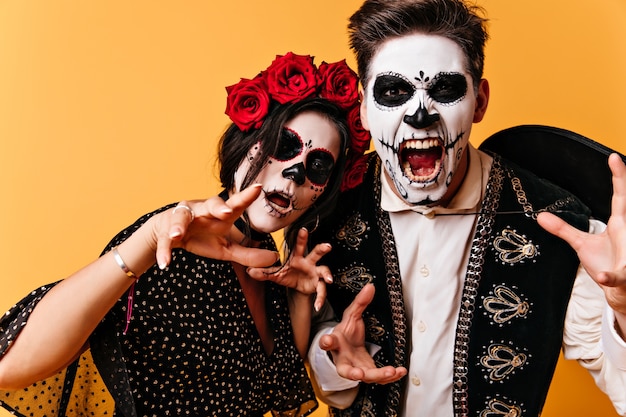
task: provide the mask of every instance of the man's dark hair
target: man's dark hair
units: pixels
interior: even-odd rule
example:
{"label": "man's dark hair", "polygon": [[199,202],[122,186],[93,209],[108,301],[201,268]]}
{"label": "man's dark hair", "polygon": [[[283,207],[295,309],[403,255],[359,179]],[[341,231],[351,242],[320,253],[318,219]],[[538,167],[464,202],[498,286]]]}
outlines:
{"label": "man's dark hair", "polygon": [[359,9],[351,16],[348,28],[351,47],[355,53],[362,84],[367,85],[370,76],[368,72],[372,57],[376,54],[382,43],[392,38],[418,33],[442,36],[451,40],[460,46],[467,58],[468,70],[472,76],[475,89],[483,75],[484,59],[484,49],[488,36],[486,25],[487,19],[481,16],[485,12],[478,6],[469,4],[461,0],[366,0]]}

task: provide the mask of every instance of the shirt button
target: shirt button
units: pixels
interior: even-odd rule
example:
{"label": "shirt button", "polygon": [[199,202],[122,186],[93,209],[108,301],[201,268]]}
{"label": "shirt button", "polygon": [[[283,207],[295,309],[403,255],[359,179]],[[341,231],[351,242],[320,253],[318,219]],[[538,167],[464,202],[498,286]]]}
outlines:
{"label": "shirt button", "polygon": [[426,330],[426,326],[424,322],[422,321],[420,321],[417,326],[418,331],[420,332],[424,332]]}
{"label": "shirt button", "polygon": [[429,270],[427,266],[425,265],[423,265],[420,269],[420,274],[424,277],[428,277],[429,275]]}
{"label": "shirt button", "polygon": [[413,376],[411,379],[411,383],[415,386],[419,386],[421,384],[421,380],[416,376]]}

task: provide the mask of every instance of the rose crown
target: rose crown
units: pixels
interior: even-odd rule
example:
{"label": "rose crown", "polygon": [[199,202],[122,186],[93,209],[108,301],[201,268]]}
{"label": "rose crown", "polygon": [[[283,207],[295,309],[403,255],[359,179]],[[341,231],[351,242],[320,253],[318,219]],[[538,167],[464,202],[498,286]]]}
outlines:
{"label": "rose crown", "polygon": [[268,114],[273,102],[281,104],[295,103],[304,99],[314,97],[324,98],[335,104],[346,112],[346,118],[349,130],[350,142],[346,167],[342,184],[342,190],[352,188],[360,183],[365,165],[365,153],[369,148],[371,136],[361,125],[357,75],[347,64],[345,59],[334,63],[323,62],[317,67],[312,56],[295,54],[290,52],[284,55],[278,55],[268,68],[251,79],[242,79],[236,84],[226,87],[227,95],[226,113],[234,124],[243,132],[259,128]]}

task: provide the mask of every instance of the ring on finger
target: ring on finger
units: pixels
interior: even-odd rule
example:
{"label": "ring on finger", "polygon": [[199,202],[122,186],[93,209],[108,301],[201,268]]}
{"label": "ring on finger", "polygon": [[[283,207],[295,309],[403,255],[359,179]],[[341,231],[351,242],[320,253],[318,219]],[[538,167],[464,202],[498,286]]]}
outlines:
{"label": "ring on finger", "polygon": [[174,215],[178,209],[184,209],[188,211],[191,217],[191,221],[192,223],[195,218],[195,214],[192,209],[188,206],[184,204],[179,204],[174,208],[173,213]]}

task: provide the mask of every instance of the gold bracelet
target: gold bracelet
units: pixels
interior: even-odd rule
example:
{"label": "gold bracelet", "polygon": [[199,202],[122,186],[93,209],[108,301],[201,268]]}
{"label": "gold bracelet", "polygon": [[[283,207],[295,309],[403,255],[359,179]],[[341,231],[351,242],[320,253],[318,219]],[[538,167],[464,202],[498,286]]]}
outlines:
{"label": "gold bracelet", "polygon": [[113,255],[115,260],[118,265],[127,276],[134,279],[138,279],[137,275],[128,268],[121,257],[116,246],[112,249]]}

